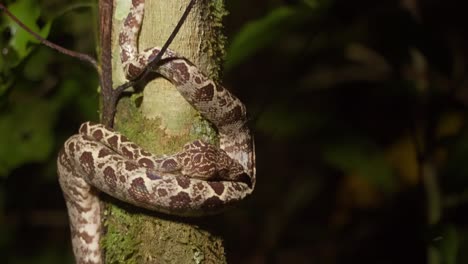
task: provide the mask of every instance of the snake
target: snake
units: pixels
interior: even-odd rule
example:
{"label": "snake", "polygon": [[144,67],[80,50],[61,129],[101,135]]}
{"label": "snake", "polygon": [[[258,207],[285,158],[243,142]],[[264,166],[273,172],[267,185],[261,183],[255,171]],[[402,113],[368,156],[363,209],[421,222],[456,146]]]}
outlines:
{"label": "snake", "polygon": [[[179,152],[169,155],[157,156],[147,151],[118,132],[99,123],[86,122],[82,124],[76,134],[67,139],[57,157],[58,180],[63,193],[68,213],[73,251],[77,263],[99,264],[104,262],[99,242],[103,231],[99,193],[105,193],[117,199],[135,206],[171,215],[192,217],[215,214],[235,205],[250,195],[254,189],[256,183],[254,141],[247,124],[246,107],[239,99],[220,84],[212,80],[187,59],[168,49],[163,55],[162,63],[154,71],[165,79],[169,80],[181,95],[206,119],[213,124],[219,135],[219,144],[214,145],[198,140],[185,144]],[[138,37],[144,14],[144,0],[133,0],[119,35],[119,44],[122,66],[128,80],[136,78],[162,49],[155,47],[139,52],[137,46]]]}

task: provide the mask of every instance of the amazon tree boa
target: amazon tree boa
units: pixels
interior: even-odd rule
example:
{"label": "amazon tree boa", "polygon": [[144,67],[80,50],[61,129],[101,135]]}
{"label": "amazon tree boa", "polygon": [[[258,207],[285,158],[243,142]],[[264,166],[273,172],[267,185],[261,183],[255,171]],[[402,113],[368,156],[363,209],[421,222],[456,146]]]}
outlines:
{"label": "amazon tree boa", "polygon": [[[219,148],[199,140],[186,144],[181,152],[163,157],[158,157],[146,151],[120,134],[102,125],[88,122],[81,125],[78,133],[67,140],[57,159],[59,180],[65,198],[69,216],[73,249],[77,263],[102,263],[102,253],[98,243],[102,232],[100,206],[98,194],[102,192],[136,206],[169,214],[183,216],[198,216],[217,213],[243,199],[253,191],[255,184],[255,159],[252,139],[247,125],[246,110],[242,102],[222,86],[214,82],[199,71],[197,67],[187,60],[168,50],[163,56],[164,62],[155,71],[171,82],[186,100],[217,128],[220,139]],[[129,81],[139,75],[145,68],[148,62],[159,52],[160,48],[152,48],[139,53],[137,49],[137,40],[144,13],[144,0],[134,0],[119,37],[122,65]]]}

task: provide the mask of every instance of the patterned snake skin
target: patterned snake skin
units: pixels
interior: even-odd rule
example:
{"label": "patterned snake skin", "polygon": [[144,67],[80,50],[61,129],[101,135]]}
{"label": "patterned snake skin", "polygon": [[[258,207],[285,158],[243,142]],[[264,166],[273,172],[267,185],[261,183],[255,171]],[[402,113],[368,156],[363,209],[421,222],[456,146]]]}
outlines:
{"label": "patterned snake skin", "polygon": [[[133,205],[173,215],[186,216],[197,216],[217,213],[243,199],[253,191],[255,184],[255,161],[253,141],[247,126],[246,110],[242,102],[223,87],[208,78],[190,62],[171,51],[167,51],[163,57],[164,63],[155,71],[171,82],[187,101],[217,128],[220,138],[219,148],[199,140],[185,145],[182,151],[170,156],[158,157],[144,150],[124,136],[100,124],[85,123],[80,126],[79,133],[67,139],[57,159],[59,180],[65,198],[69,216],[73,249],[77,263],[103,263],[102,253],[99,247],[101,232],[100,207],[98,193],[102,192]],[[148,62],[159,52],[159,48],[152,48],[138,54],[137,39],[143,17],[144,7],[144,0],[134,0],[119,37],[122,64],[129,80],[134,78],[144,70]]]}

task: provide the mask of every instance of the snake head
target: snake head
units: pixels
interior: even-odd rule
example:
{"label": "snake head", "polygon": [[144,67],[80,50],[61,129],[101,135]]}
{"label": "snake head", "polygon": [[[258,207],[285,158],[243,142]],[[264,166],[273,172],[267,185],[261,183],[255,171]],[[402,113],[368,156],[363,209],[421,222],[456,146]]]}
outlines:
{"label": "snake head", "polygon": [[207,143],[200,140],[195,141],[184,146],[184,151],[178,154],[177,158],[182,167],[182,174],[188,177],[211,181],[221,180],[228,181],[244,182],[250,186],[252,185],[250,177],[245,172],[242,166],[234,160],[224,151],[213,145]]}

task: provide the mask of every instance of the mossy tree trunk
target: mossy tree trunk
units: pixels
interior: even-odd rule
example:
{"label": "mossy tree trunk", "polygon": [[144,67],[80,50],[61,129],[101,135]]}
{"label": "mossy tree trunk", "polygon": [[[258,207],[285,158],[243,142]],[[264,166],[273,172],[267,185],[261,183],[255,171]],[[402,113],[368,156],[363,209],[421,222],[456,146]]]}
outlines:
{"label": "mossy tree trunk", "polygon": [[[136,208],[105,197],[105,216],[106,234],[101,242],[106,252],[106,263],[225,263],[224,247],[220,238],[201,228],[182,219],[167,216]],[[208,122],[204,121],[167,80],[157,78],[125,95],[119,100],[115,122],[115,129],[155,154],[169,154],[180,150],[184,144],[198,138],[215,142],[216,134]],[[221,32],[222,18],[225,14],[223,0],[200,0],[195,6],[170,48],[190,60],[215,79],[218,78],[224,47],[224,37]],[[189,0],[146,0],[145,14],[139,40],[139,49],[141,50],[154,46],[162,46],[182,14]],[[122,70],[117,42],[122,23],[127,15],[131,0],[114,0],[113,33],[112,32],[113,77],[114,87],[125,82]]]}

